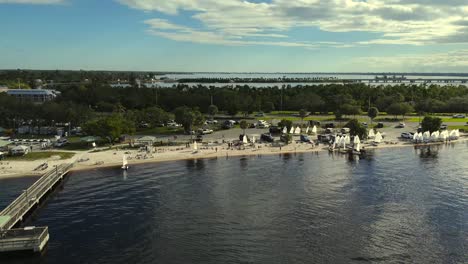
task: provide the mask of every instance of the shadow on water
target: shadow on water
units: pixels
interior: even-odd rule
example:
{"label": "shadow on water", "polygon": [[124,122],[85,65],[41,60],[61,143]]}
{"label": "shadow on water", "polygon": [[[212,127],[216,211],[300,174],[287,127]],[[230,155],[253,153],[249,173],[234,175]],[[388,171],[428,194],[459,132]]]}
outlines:
{"label": "shadow on water", "polygon": [[415,146],[415,150],[416,152],[423,161],[433,161],[437,159],[438,158],[439,150],[441,149],[441,145],[430,145],[428,146]]}

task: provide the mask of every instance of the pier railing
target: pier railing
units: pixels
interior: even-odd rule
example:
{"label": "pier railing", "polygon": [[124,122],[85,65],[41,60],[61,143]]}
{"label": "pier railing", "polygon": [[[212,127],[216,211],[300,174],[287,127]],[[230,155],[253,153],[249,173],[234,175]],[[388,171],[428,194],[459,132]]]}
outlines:
{"label": "pier railing", "polygon": [[48,240],[48,227],[36,227],[32,228],[20,229],[15,229],[0,231],[0,252],[4,252],[20,250],[29,250],[38,251],[43,243]]}
{"label": "pier railing", "polygon": [[60,178],[72,168],[73,164],[63,164],[56,167],[50,171],[45,174],[27,189],[7,207],[2,211],[0,212],[0,216],[8,216],[9,218],[0,229],[9,229],[13,227],[18,221],[22,220],[23,216],[36,204],[37,204],[42,197],[55,185]]}

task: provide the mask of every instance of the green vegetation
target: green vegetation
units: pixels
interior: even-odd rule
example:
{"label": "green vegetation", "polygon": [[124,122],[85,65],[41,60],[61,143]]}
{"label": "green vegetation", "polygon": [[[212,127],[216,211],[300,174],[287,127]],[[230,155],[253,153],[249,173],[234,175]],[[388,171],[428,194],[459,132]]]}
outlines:
{"label": "green vegetation", "polygon": [[54,156],[59,156],[61,160],[69,159],[73,157],[76,153],[68,152],[31,152],[23,156],[7,156],[5,160],[14,161],[31,161],[47,159],[51,158]]}
{"label": "green vegetation", "polygon": [[371,107],[368,111],[368,116],[371,120],[371,124],[372,124],[374,120],[379,114],[379,110],[375,107]]}
{"label": "green vegetation", "polygon": [[357,119],[353,119],[349,121],[348,121],[344,127],[346,127],[350,129],[350,134],[353,136],[358,136],[362,139],[366,137],[367,137],[367,130]]}
{"label": "green vegetation", "polygon": [[442,123],[442,121],[440,118],[436,117],[427,116],[422,120],[421,125],[423,131],[430,131],[432,134],[432,132],[439,131]]}
{"label": "green vegetation", "polygon": [[198,127],[202,125],[204,121],[204,118],[202,114],[196,109],[190,109],[189,107],[184,106],[180,107],[179,107],[174,110],[175,117],[175,121],[180,124],[182,124],[183,127],[186,132],[192,131],[193,126],[194,127]]}
{"label": "green vegetation", "polygon": [[245,135],[245,131],[248,127],[248,124],[246,120],[241,120],[239,124],[240,128],[243,130],[243,134]]}

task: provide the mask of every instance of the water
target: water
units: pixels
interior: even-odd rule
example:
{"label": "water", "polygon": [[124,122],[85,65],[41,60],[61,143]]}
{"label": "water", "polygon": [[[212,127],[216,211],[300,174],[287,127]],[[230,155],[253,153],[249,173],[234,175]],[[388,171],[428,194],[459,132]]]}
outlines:
{"label": "water", "polygon": [[[133,166],[126,174],[117,168],[72,173],[64,185],[34,217],[28,224],[38,226],[49,225],[51,238],[47,252],[42,256],[15,257],[3,261],[7,263],[261,263],[462,263],[467,260],[468,216],[468,143],[435,148],[430,152],[404,148],[396,148],[377,151],[371,158],[351,161],[344,156],[331,156],[327,153],[244,157],[181,161]],[[16,193],[23,188],[9,181],[0,181],[4,191]]]}

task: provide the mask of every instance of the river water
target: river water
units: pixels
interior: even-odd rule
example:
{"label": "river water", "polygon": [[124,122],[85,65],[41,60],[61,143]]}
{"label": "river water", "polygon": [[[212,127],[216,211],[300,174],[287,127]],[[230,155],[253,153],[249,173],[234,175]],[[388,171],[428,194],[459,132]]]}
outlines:
{"label": "river water", "polygon": [[[126,174],[117,168],[103,169],[72,173],[63,185],[29,221],[26,225],[49,226],[51,239],[46,252],[41,256],[18,256],[0,259],[1,263],[258,263],[464,263],[468,258],[468,143],[436,147],[429,151],[410,148],[393,148],[375,151],[369,158],[351,160],[344,156],[333,156],[327,153],[317,153],[190,160],[133,166]],[[1,204],[5,205],[32,180],[0,180]]]}

